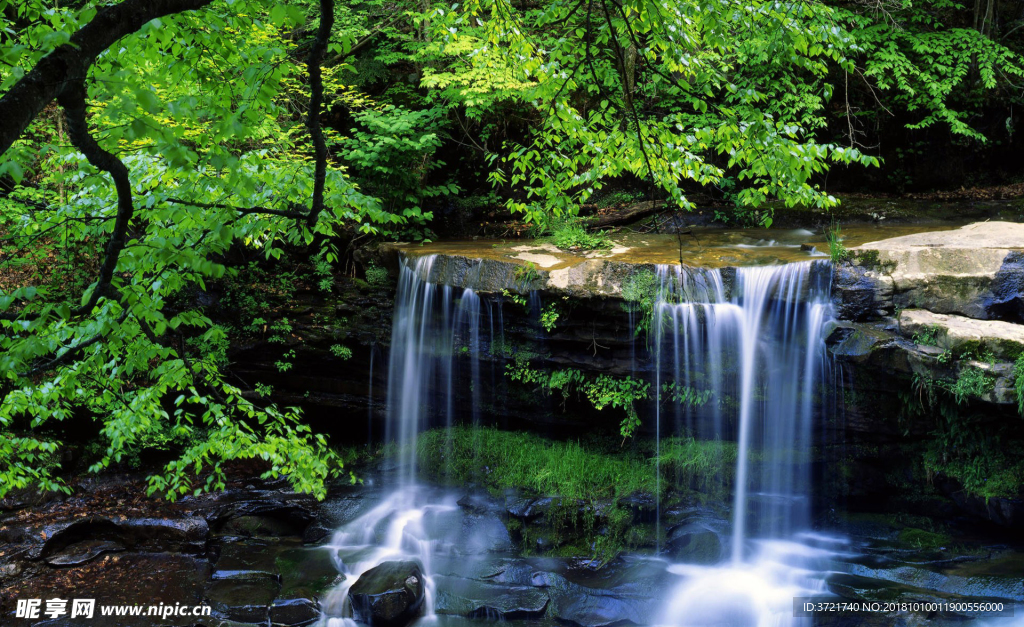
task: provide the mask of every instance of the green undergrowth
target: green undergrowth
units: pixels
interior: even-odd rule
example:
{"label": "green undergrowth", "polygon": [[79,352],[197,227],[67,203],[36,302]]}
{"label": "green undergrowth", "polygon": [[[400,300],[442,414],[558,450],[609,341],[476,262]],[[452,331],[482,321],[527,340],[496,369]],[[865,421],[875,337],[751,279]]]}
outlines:
{"label": "green undergrowth", "polygon": [[561,442],[548,440],[535,434],[503,431],[492,428],[454,427],[449,430],[435,429],[421,434],[418,440],[419,469],[428,478],[445,485],[463,485],[474,483],[497,493],[510,488],[516,488],[539,495],[557,495],[567,499],[588,500],[610,498],[639,491],[655,493],[656,479],[652,466],[641,456],[631,451],[611,454],[596,451],[575,441]]}
{"label": "green undergrowth", "polygon": [[978,368],[968,367],[961,370],[956,380],[943,382],[917,377],[910,392],[901,395],[903,406],[900,417],[905,434],[910,434],[914,421],[926,421],[932,425],[931,438],[923,455],[924,468],[931,476],[942,474],[957,480],[968,494],[984,498],[1003,497],[1018,497],[1024,490],[1024,457],[1022,453],[1020,425],[1001,420],[993,421],[988,414],[973,407],[969,400],[991,390],[991,383]]}
{"label": "green undergrowth", "polygon": [[[663,438],[660,445],[660,455],[656,455],[654,441],[645,440],[637,446],[623,449],[610,442],[591,441],[587,442],[550,440],[536,434],[485,427],[456,426],[449,429],[440,428],[424,432],[418,439],[419,471],[428,479],[444,485],[478,485],[498,494],[512,488],[543,496],[555,496],[586,501],[615,498],[639,492],[654,494],[660,489],[662,495],[669,490],[688,492],[697,500],[719,495],[719,486],[730,483],[736,459],[736,444],[729,442],[696,440],[688,437]],[[660,469],[663,481],[658,482],[656,472]]]}
{"label": "green undergrowth", "polygon": [[689,502],[723,501],[727,497],[736,457],[736,444],[671,437],[661,441],[660,456],[655,455],[655,442],[646,440],[624,450],[610,439],[593,438],[585,442],[550,440],[532,433],[499,430],[494,428],[457,426],[450,429],[433,429],[418,436],[419,473],[426,479],[442,485],[460,486],[477,485],[498,496],[514,489],[518,494],[554,497],[541,523],[528,523],[511,517],[507,523],[512,534],[520,539],[527,553],[536,549],[541,538],[547,548],[543,552],[556,555],[588,555],[608,560],[622,550],[655,546],[655,524],[636,522],[628,505],[619,502],[621,498],[640,493],[665,499],[670,492]]}
{"label": "green undergrowth", "polygon": [[548,228],[550,232],[552,243],[559,248],[565,250],[590,250],[611,248],[612,242],[602,231],[590,232],[582,221],[576,218],[570,218],[552,221]]}

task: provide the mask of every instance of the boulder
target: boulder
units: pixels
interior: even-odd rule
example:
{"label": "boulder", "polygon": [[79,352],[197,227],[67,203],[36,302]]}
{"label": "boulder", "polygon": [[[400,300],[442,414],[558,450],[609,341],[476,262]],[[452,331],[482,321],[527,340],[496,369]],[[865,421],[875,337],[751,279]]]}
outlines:
{"label": "boulder", "polygon": [[436,576],[434,580],[436,588],[435,611],[439,614],[452,614],[475,618],[485,618],[493,620],[534,619],[542,617],[549,600],[547,594],[542,590],[531,586],[498,584],[451,576]]}
{"label": "boulder", "polygon": [[905,337],[911,338],[928,333],[934,334],[934,341],[940,348],[953,351],[958,357],[962,354],[970,354],[977,357],[987,354],[998,360],[1014,360],[1024,352],[1024,324],[1017,324],[996,320],[979,320],[957,315],[940,314],[918,309],[910,309],[901,312],[898,319],[900,332]]}
{"label": "boulder", "polygon": [[707,564],[714,564],[722,558],[722,542],[718,533],[702,522],[691,522],[676,526],[669,531],[666,547],[666,552],[675,559],[686,563]]}
{"label": "boulder", "polygon": [[276,627],[302,627],[315,623],[320,617],[321,613],[319,605],[315,600],[303,598],[295,599],[279,599],[274,601],[269,611],[270,624]]}
{"label": "boulder", "polygon": [[955,230],[925,232],[868,243],[851,249],[851,263],[836,269],[833,282],[833,291],[840,316],[845,319],[862,320],[893,313],[896,309],[921,308],[937,313],[954,314],[982,320],[998,319],[1021,323],[1024,319],[1024,224],[1001,222],[973,223]]}
{"label": "boulder", "polygon": [[214,581],[207,589],[204,596],[205,603],[210,604],[214,617],[246,623],[266,623],[269,619],[270,607],[277,596],[280,586],[276,581],[268,578],[261,581],[237,581],[226,579]]}
{"label": "boulder", "polygon": [[349,598],[356,618],[375,627],[403,627],[413,620],[420,612],[423,604],[425,588],[421,565],[412,561],[394,561],[383,563],[363,573],[349,590]]}

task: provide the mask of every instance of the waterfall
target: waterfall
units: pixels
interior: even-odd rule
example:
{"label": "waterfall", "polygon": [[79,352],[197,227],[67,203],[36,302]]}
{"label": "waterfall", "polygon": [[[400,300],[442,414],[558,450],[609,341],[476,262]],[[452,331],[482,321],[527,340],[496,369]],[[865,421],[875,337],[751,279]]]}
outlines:
{"label": "waterfall", "polygon": [[668,604],[665,623],[681,625],[720,624],[769,625],[791,624],[793,597],[818,592],[824,583],[815,568],[841,541],[807,534],[810,524],[810,462],[815,404],[826,366],[822,330],[831,315],[826,268],[818,261],[737,269],[729,282],[720,270],[684,270],[678,267],[659,267],[661,287],[654,313],[655,365],[660,393],[663,380],[676,384],[676,388],[710,393],[710,406],[684,405],[678,408],[676,430],[686,430],[699,439],[735,440],[737,455],[733,492],[730,560],[716,567],[677,565],[674,571],[687,577]]}
{"label": "waterfall", "polygon": [[[328,593],[324,600],[325,616],[320,624],[329,627],[351,627],[355,624],[348,596],[349,588],[368,570],[386,561],[413,560],[420,563],[425,581],[424,616],[433,616],[434,586],[431,565],[433,556],[453,549],[440,530],[451,526],[446,517],[459,511],[453,496],[438,494],[417,484],[417,434],[433,426],[451,426],[460,411],[459,397],[469,389],[472,420],[476,421],[480,400],[481,301],[473,290],[454,288],[429,281],[436,257],[432,255],[402,261],[397,290],[388,367],[386,440],[395,442],[398,450],[396,489],[377,505],[336,531],[327,547],[336,554],[336,565],[347,579]],[[459,372],[458,354],[469,359],[469,373]]]}
{"label": "waterfall", "polygon": [[403,261],[397,289],[388,371],[386,439],[397,443],[399,451],[399,484],[404,486],[415,485],[417,469],[417,435],[431,426],[450,425],[459,409],[456,405],[457,385],[466,379],[456,371],[456,351],[468,353],[471,365],[468,379],[472,395],[471,410],[475,413],[478,409],[480,333],[480,299],[472,289],[459,290],[429,281],[436,256],[431,255]]}

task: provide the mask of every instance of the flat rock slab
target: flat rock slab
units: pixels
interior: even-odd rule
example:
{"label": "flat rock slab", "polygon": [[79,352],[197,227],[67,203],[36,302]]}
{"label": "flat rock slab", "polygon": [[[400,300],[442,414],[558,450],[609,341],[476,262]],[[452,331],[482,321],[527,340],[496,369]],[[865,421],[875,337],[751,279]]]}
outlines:
{"label": "flat rock slab", "polygon": [[1024,323],[1024,224],[1001,222],[969,224],[959,229],[912,234],[873,242],[851,248],[851,260],[835,266],[833,292],[840,318],[855,320],[875,319],[901,309],[924,309],[937,313],[958,315],[978,319]]}
{"label": "flat rock slab", "polygon": [[440,614],[452,614],[475,618],[484,618],[502,620],[539,618],[543,616],[550,598],[544,590],[530,586],[497,584],[469,579],[439,575],[433,578],[436,588],[435,611]]}
{"label": "flat rock slab", "polygon": [[1008,222],[981,222],[969,224],[957,230],[923,232],[866,243],[857,248],[861,249],[888,250],[911,250],[922,247],[933,248],[1008,249],[1024,249],[1024,224]]}
{"label": "flat rock slab", "polygon": [[938,314],[925,310],[912,309],[901,311],[899,318],[901,332],[906,337],[912,337],[935,330],[937,344],[944,349],[957,350],[969,349],[975,352],[977,357],[988,351],[997,359],[1014,359],[1024,351],[1024,325],[995,320],[979,320],[951,314]]}

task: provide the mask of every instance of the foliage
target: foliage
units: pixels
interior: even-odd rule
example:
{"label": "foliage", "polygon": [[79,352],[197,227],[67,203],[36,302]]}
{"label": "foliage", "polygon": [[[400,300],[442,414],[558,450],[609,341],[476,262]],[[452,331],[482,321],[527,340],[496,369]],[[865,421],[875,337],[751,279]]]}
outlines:
{"label": "foliage", "polygon": [[659,292],[658,278],[651,270],[644,269],[632,272],[622,284],[622,295],[626,310],[637,315],[634,324],[635,334],[648,331],[654,317],[654,308],[656,304]]}
{"label": "foliage", "polygon": [[701,407],[710,402],[714,395],[713,391],[709,389],[702,390],[679,384],[673,381],[662,384],[662,394],[664,398],[671,400],[675,403],[688,406]]}
{"label": "foliage", "polygon": [[913,340],[916,344],[924,346],[938,346],[940,338],[944,335],[944,331],[942,327],[938,325],[925,325],[920,328],[913,338]]}
{"label": "foliage", "polygon": [[367,283],[374,286],[382,286],[387,284],[389,279],[388,273],[386,269],[375,265],[371,265],[366,268],[365,275]]}
{"label": "foliage", "polygon": [[[313,215],[308,208],[318,188],[314,140],[305,125],[310,91],[305,84],[304,37],[293,37],[296,28],[309,34],[320,16],[304,7],[243,0],[151,21],[97,58],[90,68],[78,134],[70,142],[62,116],[40,117],[4,156],[3,168],[16,185],[5,198],[3,233],[17,250],[35,249],[63,259],[79,255],[100,256],[81,289],[54,273],[33,274],[0,296],[0,371],[5,382],[0,427],[14,435],[0,451],[0,465],[8,469],[0,493],[31,483],[47,490],[61,483],[58,466],[33,466],[42,451],[61,446],[60,438],[40,437],[39,432],[61,433],[61,423],[77,413],[95,418],[108,445],[94,472],[144,449],[160,433],[188,443],[175,450],[176,457],[150,478],[150,491],[168,497],[224,486],[224,463],[234,459],[260,459],[267,477],[285,475],[294,487],[323,497],[325,480],[341,470],[322,437],[313,435],[296,410],[252,404],[221,373],[224,332],[191,296],[230,272],[224,263],[230,250],[277,260],[286,247],[310,247],[322,263],[334,262],[334,252],[310,245],[346,230],[372,233],[410,219],[381,209],[381,201],[363,193],[340,169],[328,167],[323,174],[323,205],[331,208]],[[16,5],[16,22],[3,11],[4,34],[0,92],[6,92],[44,55],[63,43],[105,3],[87,2],[61,6],[31,0]],[[72,146],[85,146],[84,132],[96,142],[91,159],[101,152],[124,164],[124,180],[114,166],[99,169]],[[25,257],[18,251],[0,262],[5,266]],[[336,53],[351,43],[339,38],[330,46]],[[69,117],[75,108],[60,102]]]}
{"label": "foliage", "polygon": [[[957,15],[965,7],[951,0],[930,0],[921,2],[897,1],[878,3],[885,8],[881,11],[856,5],[835,10],[836,18],[854,35],[859,68],[849,72],[865,82],[892,108],[902,109],[916,117],[907,127],[917,129],[939,124],[945,125],[955,134],[982,141],[986,138],[969,124],[987,95],[1024,77],[1024,66],[1019,55],[991,35],[991,25],[987,30],[984,24],[974,28],[956,27]],[[991,12],[985,19],[995,20]]]}
{"label": "foliage", "polygon": [[515,363],[506,365],[506,376],[512,380],[525,384],[536,386],[547,395],[555,391],[560,391],[564,399],[568,399],[574,392],[582,394],[597,411],[609,406],[624,410],[626,414],[620,425],[620,431],[624,440],[632,437],[641,423],[634,405],[636,401],[649,399],[649,390],[650,384],[633,377],[614,377],[602,374],[592,379],[585,376],[581,371],[574,369],[557,370],[550,372],[542,371],[530,368],[526,359],[517,358]]}
{"label": "foliage", "polygon": [[603,232],[592,233],[588,231],[584,223],[577,219],[556,220],[550,228],[552,241],[558,248],[566,250],[589,250],[609,248],[613,245]]}
{"label": "foliage", "polygon": [[338,344],[334,344],[329,349],[332,355],[346,361],[352,357],[352,353],[351,349],[345,346]]}
{"label": "foliage", "polygon": [[837,223],[833,222],[830,227],[826,228],[824,233],[828,244],[830,258],[833,264],[838,264],[849,259],[850,255],[849,251],[842,242],[841,228]]}
{"label": "foliage", "polygon": [[542,308],[540,320],[542,326],[547,332],[551,332],[555,327],[560,315],[557,304],[555,303],[550,303]]}
{"label": "foliage", "polygon": [[822,5],[757,2],[749,6],[725,2],[674,6],[669,10],[645,0],[595,4],[549,2],[534,10],[516,7],[501,0],[471,0],[453,9],[436,9],[432,15],[435,38],[442,51],[473,48],[465,57],[468,72],[489,69],[510,77],[508,96],[532,105],[540,121],[526,141],[507,143],[508,154],[490,174],[493,182],[526,188],[526,200],[509,199],[508,207],[542,223],[548,216],[577,215],[579,207],[612,179],[632,175],[660,188],[679,207],[690,208],[683,185],[713,186],[728,175],[745,184],[735,195],[738,205],[761,206],[770,198],[820,207],[834,206],[836,199],[814,188],[812,178],[833,162],[873,164],[877,161],[853,148],[815,142],[813,137],[831,90],[821,84],[831,64],[853,68],[846,52],[854,43],[847,33],[835,27],[832,10]]}
{"label": "foliage", "polygon": [[935,381],[916,376],[912,393],[904,397],[902,421],[927,420],[935,424],[931,434],[933,438],[924,454],[924,466],[931,473],[942,473],[959,481],[969,494],[987,497],[1017,497],[1024,485],[1024,458],[1017,453],[1021,448],[1013,439],[1013,430],[1006,424],[988,424],[984,415],[972,412],[966,404],[970,396],[982,393],[991,387],[991,382],[983,381],[983,372],[972,366],[966,366],[956,381]]}

